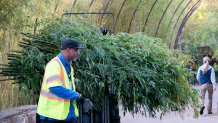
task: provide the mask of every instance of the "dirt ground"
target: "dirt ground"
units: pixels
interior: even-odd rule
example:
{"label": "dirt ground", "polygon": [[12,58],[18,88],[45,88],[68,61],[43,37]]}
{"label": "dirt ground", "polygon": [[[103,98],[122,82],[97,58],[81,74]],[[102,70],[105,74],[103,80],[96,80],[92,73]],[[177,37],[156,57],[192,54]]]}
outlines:
{"label": "dirt ground", "polygon": [[[161,119],[160,119],[158,114],[157,117],[158,118],[147,118],[143,116],[139,115],[135,115],[134,118],[130,113],[126,113],[124,117],[122,110],[120,110],[121,122],[122,123],[217,123],[218,121],[218,87],[217,85],[217,89],[214,93],[213,98],[213,108],[212,110],[213,114],[207,114],[207,108],[205,108],[204,113],[204,114],[199,116],[197,119],[192,116],[194,116],[193,111],[193,109],[186,109],[184,112],[183,111],[181,116],[178,112],[173,111],[168,113]],[[199,86],[197,85],[192,87],[199,89]],[[205,104],[207,104],[208,100],[206,96],[206,100]]]}

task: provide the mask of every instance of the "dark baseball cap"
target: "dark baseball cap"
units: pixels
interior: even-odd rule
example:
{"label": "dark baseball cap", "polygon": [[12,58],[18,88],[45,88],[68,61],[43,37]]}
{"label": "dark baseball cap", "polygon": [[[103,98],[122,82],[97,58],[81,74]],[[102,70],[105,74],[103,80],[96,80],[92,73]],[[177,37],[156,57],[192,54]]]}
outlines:
{"label": "dark baseball cap", "polygon": [[61,46],[61,50],[64,50],[68,48],[72,48],[79,49],[84,48],[84,47],[80,45],[80,44],[76,39],[72,38],[66,38],[68,39],[64,39],[62,42]]}

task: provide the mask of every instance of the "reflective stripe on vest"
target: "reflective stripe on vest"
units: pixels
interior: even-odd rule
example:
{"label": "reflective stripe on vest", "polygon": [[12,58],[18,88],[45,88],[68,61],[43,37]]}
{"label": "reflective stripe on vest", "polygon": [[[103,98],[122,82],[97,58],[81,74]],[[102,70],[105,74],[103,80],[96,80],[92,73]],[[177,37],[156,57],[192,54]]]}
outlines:
{"label": "reflective stripe on vest", "polygon": [[50,92],[46,92],[48,91],[42,89],[40,94],[41,96],[45,96],[47,98],[60,101],[61,102],[70,102],[70,100],[64,99],[57,96]]}
{"label": "reflective stripe on vest", "polygon": [[[75,118],[78,117],[79,113],[78,111],[76,99],[72,101],[73,103],[68,99],[61,98],[50,92],[48,87],[61,86],[67,88],[65,89],[70,89],[69,85],[68,83],[70,82],[66,73],[65,72],[64,67],[58,57],[57,57],[50,61],[52,63],[47,66],[46,67],[45,73],[42,85],[41,90],[37,111],[38,114],[43,116],[60,120],[65,120],[67,117],[69,113],[70,105],[73,104],[74,109],[73,113],[74,112],[76,116]],[[73,91],[75,91],[75,84],[73,80],[72,82],[73,87]],[[73,75],[75,74],[73,73],[75,72],[71,71],[72,80],[74,79]],[[51,71],[53,70],[58,70],[56,71]],[[55,81],[56,79],[56,83]]]}
{"label": "reflective stripe on vest", "polygon": [[58,81],[56,80],[62,81],[60,76],[59,75],[55,75],[50,77],[45,81],[48,83],[52,83],[54,81]]}
{"label": "reflective stripe on vest", "polygon": [[64,72],[60,61],[56,58],[53,60],[57,61],[61,69],[61,75],[60,75],[62,82],[62,86],[65,87],[66,87],[64,80]]}
{"label": "reflective stripe on vest", "polygon": [[[48,78],[47,77],[47,81],[46,79],[47,84],[51,83],[56,80],[62,81],[62,86],[65,87],[64,77],[63,70],[62,66],[60,62],[56,57],[55,59],[52,60],[58,61],[57,62],[59,65],[61,69],[61,74],[59,75],[55,75]],[[61,98],[55,95],[49,91],[46,91],[46,90],[42,88],[40,94],[41,95],[48,98],[53,100],[57,100],[63,102],[70,102],[70,100]]]}

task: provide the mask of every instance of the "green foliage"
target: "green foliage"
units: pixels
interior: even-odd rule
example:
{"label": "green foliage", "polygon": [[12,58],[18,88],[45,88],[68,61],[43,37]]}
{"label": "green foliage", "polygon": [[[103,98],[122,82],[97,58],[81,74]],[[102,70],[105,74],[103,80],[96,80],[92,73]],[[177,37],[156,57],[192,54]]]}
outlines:
{"label": "green foliage", "polygon": [[[38,35],[24,34],[24,39],[18,44],[22,47],[22,51],[9,55],[9,62],[6,66],[6,68],[2,68],[0,72],[3,76],[11,76],[16,82],[25,84],[25,86],[38,92],[42,78],[45,65],[50,59],[59,53],[60,43],[63,38],[68,38],[72,37],[81,41],[86,48],[82,51],[79,62],[73,63],[75,69],[75,73],[78,91],[91,99],[94,103],[97,110],[102,106],[103,98],[109,93],[108,91],[115,93],[117,99],[120,100],[125,111],[129,111],[133,113],[140,113],[154,117],[159,110],[163,114],[173,108],[180,109],[184,106],[191,105],[196,110],[198,99],[197,93],[189,84],[187,79],[189,76],[189,71],[183,67],[185,63],[181,58],[179,53],[172,54],[165,45],[158,39],[144,36],[144,34],[140,33],[133,34],[121,33],[117,35],[109,35],[103,36],[98,28],[94,25],[88,24],[82,20],[68,19],[69,20],[61,19],[47,21],[47,25],[42,29]],[[184,62],[178,62],[179,59]]]}
{"label": "green foliage", "polygon": [[193,57],[197,59],[197,47],[200,46],[210,46],[214,52],[214,56],[217,57],[218,55],[218,50],[217,52],[218,47],[217,43],[218,31],[217,24],[218,26],[218,20],[217,22],[218,14],[217,15],[218,11],[217,5],[218,5],[216,0],[211,0],[210,2],[206,1],[203,1],[203,2],[198,10],[189,20],[186,27],[184,35],[185,48],[185,52],[188,54],[192,55]]}

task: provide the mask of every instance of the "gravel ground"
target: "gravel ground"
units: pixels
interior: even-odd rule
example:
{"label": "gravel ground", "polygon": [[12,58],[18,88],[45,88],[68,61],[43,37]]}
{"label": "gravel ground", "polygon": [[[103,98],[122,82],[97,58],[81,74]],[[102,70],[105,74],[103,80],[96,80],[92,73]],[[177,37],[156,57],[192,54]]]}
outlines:
{"label": "gravel ground", "polygon": [[[214,93],[213,98],[213,108],[212,110],[213,114],[207,114],[207,108],[205,108],[204,113],[204,114],[199,116],[197,119],[192,117],[194,116],[193,112],[193,109],[187,109],[180,114],[177,112],[173,111],[168,113],[161,119],[158,117],[161,115],[157,115],[157,118],[147,118],[143,116],[139,115],[135,115],[134,118],[130,113],[126,113],[124,117],[123,112],[121,109],[120,111],[121,123],[176,123],[174,122],[179,123],[217,123],[218,121],[218,104],[217,106],[218,100],[218,87],[217,85],[217,89]],[[199,89],[199,86],[197,85],[192,87]],[[207,104],[207,98],[206,96],[206,100],[205,104]]]}

